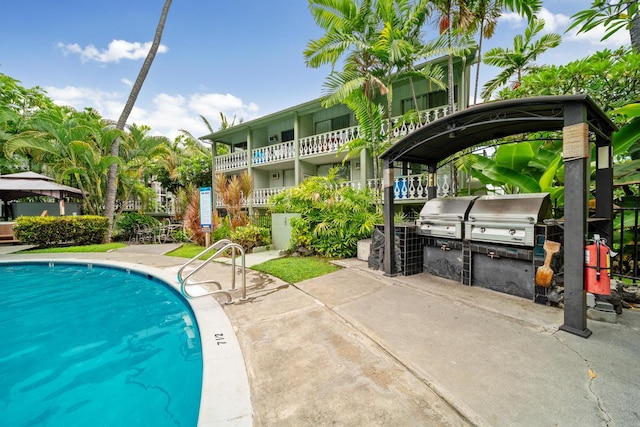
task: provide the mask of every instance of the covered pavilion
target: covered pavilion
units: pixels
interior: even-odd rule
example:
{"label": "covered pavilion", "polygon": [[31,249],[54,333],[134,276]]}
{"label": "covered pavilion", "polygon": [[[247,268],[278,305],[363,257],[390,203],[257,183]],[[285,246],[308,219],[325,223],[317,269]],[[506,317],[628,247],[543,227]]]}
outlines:
{"label": "covered pavilion", "polygon": [[48,196],[63,202],[65,198],[83,199],[83,191],[73,187],[56,183],[52,178],[30,171],[11,174],[0,175],[0,198],[7,207],[8,202],[28,197],[41,196]]}
{"label": "covered pavilion", "polygon": [[[596,205],[593,225],[599,234],[610,241],[613,233],[613,183],[612,136],[617,127],[587,95],[565,95],[561,96],[547,96],[491,102],[470,107],[439,119],[407,135],[382,154],[385,240],[384,265],[385,274],[391,276],[396,274],[391,261],[395,259],[394,230],[394,168],[396,164],[410,162],[426,165],[428,172],[428,199],[436,197],[436,171],[439,163],[464,149],[507,136],[543,131],[563,131],[563,156],[565,171],[564,269],[565,273],[564,294],[564,323],[559,329],[587,338],[591,333],[586,324],[585,245],[588,234],[588,209],[591,159],[596,162],[595,193]],[[595,145],[592,159],[592,141]]]}

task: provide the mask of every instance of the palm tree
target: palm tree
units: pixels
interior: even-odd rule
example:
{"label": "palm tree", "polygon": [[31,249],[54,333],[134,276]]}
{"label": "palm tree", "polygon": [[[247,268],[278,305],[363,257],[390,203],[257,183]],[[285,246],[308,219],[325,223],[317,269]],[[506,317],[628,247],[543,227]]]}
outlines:
{"label": "palm tree", "polygon": [[[333,70],[325,83],[325,95],[322,103],[326,107],[343,103],[356,91],[360,91],[368,101],[364,105],[367,109],[368,121],[373,124],[376,105],[374,101],[378,95],[386,95],[389,90],[379,75],[385,76],[386,72],[379,73],[384,64],[374,48],[379,32],[379,22],[372,0],[363,0],[359,6],[356,0],[337,1],[333,0],[309,0],[309,7],[317,25],[327,32],[318,39],[309,41],[304,53],[307,66],[315,68],[330,63],[334,68],[339,59],[346,56],[343,71]],[[374,178],[377,179],[377,161],[374,161]],[[369,141],[373,147],[377,146],[381,141]],[[380,135],[377,131],[374,135]]]}
{"label": "palm tree", "polygon": [[640,7],[637,0],[620,0],[615,2],[602,0],[594,0],[590,9],[585,10],[578,12],[572,16],[573,23],[568,27],[566,32],[580,26],[578,33],[587,32],[600,25],[604,25],[606,32],[601,40],[606,40],[619,30],[624,29],[630,31],[631,44],[635,51],[640,53]]}
{"label": "palm tree", "polygon": [[504,9],[511,10],[526,16],[530,22],[535,17],[535,13],[540,9],[542,5],[540,0],[476,0],[470,2],[470,8],[473,14],[478,32],[478,37],[477,60],[474,91],[473,104],[477,102],[480,68],[482,61],[482,49],[483,39],[490,39],[494,34],[498,19],[501,15]]}
{"label": "palm tree", "polygon": [[[128,132],[122,136],[119,179],[120,183],[119,190],[119,197],[123,200],[128,200],[133,197],[139,198],[146,202],[156,194],[146,185],[151,177],[150,175],[151,166],[158,163],[163,164],[166,159],[171,158],[170,141],[165,136],[154,136],[147,134],[151,129],[147,126],[139,126],[134,124],[128,128]],[[123,203],[118,215],[124,210],[125,206]]]}
{"label": "palm tree", "polygon": [[[136,101],[148,73],[159,48],[166,20],[172,0],[165,0],[164,4],[152,44],[134,84],[128,99],[117,123],[116,129],[123,131],[126,123]],[[105,240],[110,241],[114,223],[115,209],[115,204],[117,189],[117,165],[115,162],[109,169],[107,180],[107,184],[105,206],[105,214],[109,219],[110,225]],[[111,155],[115,157],[119,156],[119,152],[120,138],[115,138],[111,147]]]}
{"label": "palm tree", "polygon": [[448,91],[448,105],[449,113],[453,112],[455,103],[454,92],[453,58],[456,54],[454,50],[455,45],[458,44],[463,46],[467,44],[465,40],[460,37],[472,27],[474,22],[473,15],[469,9],[466,0],[436,0],[431,2],[431,7],[438,13],[437,20],[440,34],[446,38],[448,53],[448,75],[447,79]]}
{"label": "palm tree", "polygon": [[561,42],[561,36],[556,33],[549,33],[544,35],[534,42],[533,38],[544,28],[544,21],[539,19],[534,19],[526,29],[524,36],[518,34],[514,39],[513,49],[508,48],[506,49],[500,47],[489,50],[486,55],[484,61],[485,64],[499,67],[503,69],[497,76],[486,83],[483,88],[482,98],[488,101],[495,90],[508,83],[511,78],[515,77],[512,83],[514,87],[518,87],[523,75],[534,68],[534,62],[537,57],[549,49],[558,46]]}
{"label": "palm tree", "polygon": [[69,107],[52,107],[38,111],[29,119],[26,130],[11,138],[5,145],[5,155],[10,156],[17,152],[25,154],[41,167],[43,172],[51,175],[58,181],[80,188],[86,195],[84,202],[85,211],[92,214],[100,214],[102,210],[104,183],[102,179],[110,165],[118,161],[118,159],[108,155],[109,145],[120,132],[105,123],[91,111],[78,112]]}

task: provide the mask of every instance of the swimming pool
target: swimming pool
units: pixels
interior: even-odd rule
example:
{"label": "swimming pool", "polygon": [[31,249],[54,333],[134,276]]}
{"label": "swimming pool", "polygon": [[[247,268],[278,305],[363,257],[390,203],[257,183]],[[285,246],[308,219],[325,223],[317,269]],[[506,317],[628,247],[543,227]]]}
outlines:
{"label": "swimming pool", "polygon": [[84,425],[168,425],[195,426],[198,421],[202,384],[203,362],[201,341],[194,315],[189,306],[173,289],[152,276],[133,271],[91,264],[29,262],[25,263],[0,263],[0,403],[0,418],[2,425],[46,425],[55,426]]}

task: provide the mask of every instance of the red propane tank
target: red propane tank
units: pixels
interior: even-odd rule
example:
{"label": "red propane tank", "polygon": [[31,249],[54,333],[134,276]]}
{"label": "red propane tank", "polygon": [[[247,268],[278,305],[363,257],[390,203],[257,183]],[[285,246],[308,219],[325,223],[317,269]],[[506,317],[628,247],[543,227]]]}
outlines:
{"label": "red propane tank", "polygon": [[605,245],[606,241],[600,239],[599,235],[595,235],[593,243],[585,247],[585,263],[586,291],[595,294],[606,295],[610,295],[610,278],[609,274],[610,268],[610,249]]}

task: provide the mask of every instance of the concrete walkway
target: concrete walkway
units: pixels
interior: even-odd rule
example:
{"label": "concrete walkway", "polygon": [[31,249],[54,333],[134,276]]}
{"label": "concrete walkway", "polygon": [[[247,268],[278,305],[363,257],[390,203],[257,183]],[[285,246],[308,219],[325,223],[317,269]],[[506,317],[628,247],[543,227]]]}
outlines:
{"label": "concrete walkway", "polygon": [[250,292],[250,301],[225,307],[238,336],[249,372],[255,425],[484,425],[507,426],[598,425],[619,426],[638,425],[640,421],[637,403],[640,399],[640,313],[625,310],[617,325],[588,321],[594,335],[585,339],[557,330],[563,322],[562,310],[534,304],[530,301],[480,288],[466,286],[426,274],[388,278],[357,260],[342,261],[346,269],[292,286],[274,286]]}
{"label": "concrete walkway", "polygon": [[[588,321],[593,334],[588,340],[557,330],[563,322],[562,310],[481,288],[470,287],[426,274],[390,278],[368,268],[365,262],[353,259],[341,261],[342,270],[293,285],[252,270],[247,276],[248,299],[224,306],[242,349],[250,385],[254,426],[344,425],[349,426],[443,425],[548,426],[556,425],[615,426],[639,425],[640,415],[636,402],[640,401],[640,313],[625,310],[617,324]],[[173,271],[185,260],[163,256],[166,245],[133,246],[105,254],[87,254],[89,258],[97,257],[138,263]],[[217,263],[209,268],[218,277],[230,266]]]}

